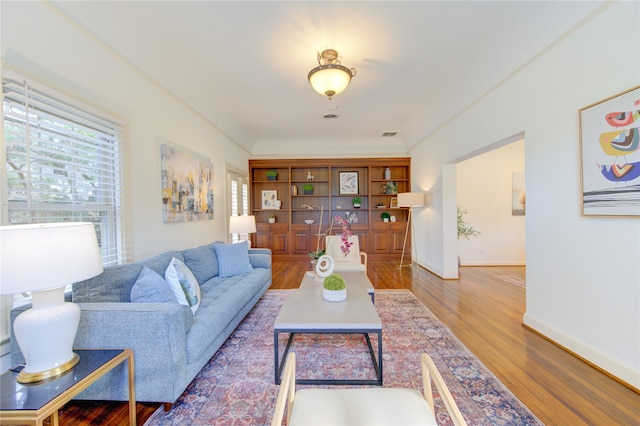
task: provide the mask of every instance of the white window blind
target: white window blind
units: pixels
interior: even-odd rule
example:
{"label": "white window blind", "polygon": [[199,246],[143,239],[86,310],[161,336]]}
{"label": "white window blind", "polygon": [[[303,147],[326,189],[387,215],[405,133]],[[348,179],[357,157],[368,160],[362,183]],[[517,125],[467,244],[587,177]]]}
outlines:
{"label": "white window blind", "polygon": [[84,221],[94,223],[104,266],[123,263],[120,165],[121,159],[122,127],[117,121],[75,101],[66,98],[46,88],[31,84],[19,78],[3,78],[3,106],[6,158],[7,199],[9,224],[37,223],[69,221]]}

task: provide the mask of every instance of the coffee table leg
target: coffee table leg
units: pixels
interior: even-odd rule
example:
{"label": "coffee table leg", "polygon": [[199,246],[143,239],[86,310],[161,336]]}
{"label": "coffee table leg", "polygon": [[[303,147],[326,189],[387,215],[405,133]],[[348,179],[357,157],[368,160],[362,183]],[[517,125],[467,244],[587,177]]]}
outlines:
{"label": "coffee table leg", "polygon": [[382,385],[383,380],[382,369],[382,339],[381,332],[375,332],[378,336],[378,356],[376,362],[376,357],[372,346],[370,338],[368,333],[364,333],[370,354],[376,374],[378,385]]}
{"label": "coffee table leg", "polygon": [[274,368],[275,376],[275,384],[279,385],[281,382],[281,377],[284,366],[289,349],[293,339],[294,333],[290,332],[290,333],[283,355],[282,360],[280,363],[278,351],[279,352],[278,346],[279,332],[274,330],[274,348],[275,370]]}

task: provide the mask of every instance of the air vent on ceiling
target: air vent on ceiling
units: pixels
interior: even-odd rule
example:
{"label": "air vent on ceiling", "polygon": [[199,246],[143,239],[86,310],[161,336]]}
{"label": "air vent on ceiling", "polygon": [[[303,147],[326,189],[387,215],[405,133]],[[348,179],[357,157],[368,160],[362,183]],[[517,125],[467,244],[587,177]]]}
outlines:
{"label": "air vent on ceiling", "polygon": [[389,132],[385,132],[381,135],[384,137],[392,137],[396,136],[398,132],[396,131],[387,131]]}
{"label": "air vent on ceiling", "polygon": [[339,116],[335,114],[327,114],[323,116],[323,118],[328,120],[333,119],[337,119]]}

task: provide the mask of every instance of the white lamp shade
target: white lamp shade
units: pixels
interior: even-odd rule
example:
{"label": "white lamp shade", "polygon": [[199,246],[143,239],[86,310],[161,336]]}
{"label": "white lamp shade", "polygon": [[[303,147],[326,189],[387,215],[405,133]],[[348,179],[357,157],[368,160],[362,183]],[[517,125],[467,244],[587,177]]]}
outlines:
{"label": "white lamp shade", "polygon": [[229,233],[233,234],[238,233],[236,234],[255,233],[256,231],[256,227],[255,216],[246,216],[231,216],[229,226]]}
{"label": "white lamp shade", "polygon": [[314,68],[309,74],[308,78],[310,83],[314,90],[323,95],[331,97],[340,93],[346,89],[351,80],[352,74],[349,69],[340,65],[330,64],[328,65],[324,65]]}
{"label": "white lamp shade", "polygon": [[416,192],[408,192],[404,193],[398,193],[398,207],[420,207],[424,206],[424,193]]}
{"label": "white lamp shade", "polygon": [[37,224],[4,226],[0,227],[0,294],[10,294],[31,291],[38,291],[63,286],[87,279],[100,274],[103,270],[93,223],[81,222],[67,222],[63,223]]}

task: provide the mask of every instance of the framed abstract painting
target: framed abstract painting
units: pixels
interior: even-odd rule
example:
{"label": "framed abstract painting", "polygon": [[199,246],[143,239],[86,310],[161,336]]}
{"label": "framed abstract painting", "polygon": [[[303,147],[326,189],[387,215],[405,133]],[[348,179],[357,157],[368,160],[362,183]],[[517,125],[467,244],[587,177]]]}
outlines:
{"label": "framed abstract painting", "polygon": [[582,215],[587,216],[640,216],[640,86],[638,86],[585,107],[579,110],[580,128],[582,183]]}

